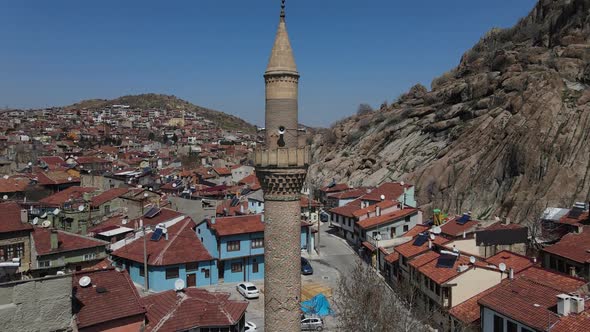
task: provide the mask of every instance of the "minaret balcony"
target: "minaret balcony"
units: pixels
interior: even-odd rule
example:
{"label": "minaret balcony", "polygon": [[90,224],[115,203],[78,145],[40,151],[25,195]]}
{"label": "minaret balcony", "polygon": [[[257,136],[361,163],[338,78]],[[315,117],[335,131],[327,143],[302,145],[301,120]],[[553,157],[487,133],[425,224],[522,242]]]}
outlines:
{"label": "minaret balcony", "polygon": [[311,161],[311,147],[307,145],[303,147],[289,147],[269,149],[257,148],[254,153],[254,162],[256,167],[265,168],[307,168]]}

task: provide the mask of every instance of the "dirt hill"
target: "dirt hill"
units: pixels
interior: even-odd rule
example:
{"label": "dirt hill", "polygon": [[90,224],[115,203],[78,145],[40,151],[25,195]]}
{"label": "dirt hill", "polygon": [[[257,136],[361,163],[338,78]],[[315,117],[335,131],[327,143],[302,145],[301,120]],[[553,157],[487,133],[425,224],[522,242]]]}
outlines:
{"label": "dirt hill", "polygon": [[575,201],[589,201],[590,191],[590,0],[541,0],[530,13],[511,29],[493,29],[462,57],[458,66],[432,82],[431,91],[418,84],[391,105],[385,104],[378,110],[357,115],[338,122],[329,129],[314,137],[315,163],[311,169],[311,178],[319,184],[335,179],[358,185],[372,185],[391,180],[406,180],[416,184],[419,201],[428,212],[433,206],[452,212],[473,211],[477,217],[508,216],[520,221],[547,205],[568,205]]}

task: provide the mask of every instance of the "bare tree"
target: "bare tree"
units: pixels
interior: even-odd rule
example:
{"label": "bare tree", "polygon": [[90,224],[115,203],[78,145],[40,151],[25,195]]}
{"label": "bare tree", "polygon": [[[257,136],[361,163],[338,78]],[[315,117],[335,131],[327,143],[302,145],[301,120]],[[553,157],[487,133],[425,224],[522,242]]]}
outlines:
{"label": "bare tree", "polygon": [[357,115],[361,116],[364,115],[369,114],[373,112],[373,108],[368,104],[364,103],[359,105],[357,111]]}
{"label": "bare tree", "polygon": [[417,293],[406,287],[403,295],[391,288],[378,273],[359,260],[354,269],[348,274],[341,277],[334,298],[334,305],[338,319],[338,326],[340,330],[373,332],[398,331],[429,331],[428,327],[415,315],[418,309],[416,303]]}

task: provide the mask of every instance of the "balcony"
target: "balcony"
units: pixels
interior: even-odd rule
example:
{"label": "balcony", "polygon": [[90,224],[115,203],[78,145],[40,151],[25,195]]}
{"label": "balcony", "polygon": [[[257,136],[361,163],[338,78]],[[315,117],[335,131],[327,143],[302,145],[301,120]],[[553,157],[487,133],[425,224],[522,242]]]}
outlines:
{"label": "balcony", "polygon": [[286,148],[280,148],[268,150],[269,149],[257,149],[254,153],[254,162],[257,167],[279,168],[298,167],[305,167],[310,164],[311,156],[311,149],[309,145],[304,147]]}

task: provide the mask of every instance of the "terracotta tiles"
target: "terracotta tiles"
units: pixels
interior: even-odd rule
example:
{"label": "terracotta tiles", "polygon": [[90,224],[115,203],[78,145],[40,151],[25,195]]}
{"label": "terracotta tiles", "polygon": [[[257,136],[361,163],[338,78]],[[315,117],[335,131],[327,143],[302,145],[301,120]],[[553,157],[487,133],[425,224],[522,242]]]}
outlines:
{"label": "terracotta tiles", "polygon": [[525,269],[530,268],[533,264],[530,258],[508,251],[501,251],[495,255],[490,257],[486,259],[487,262],[496,266],[496,267],[501,263],[506,264],[507,268],[512,268],[514,271],[514,273],[518,273]]}
{"label": "terracotta tiles", "polygon": [[369,229],[381,225],[391,223],[403,218],[416,214],[418,210],[413,208],[406,209],[400,210],[386,214],[365,219],[356,223],[361,229]]}
{"label": "terracotta tiles", "polygon": [[84,187],[73,186],[61,191],[54,194],[39,201],[42,204],[48,206],[60,206],[70,199],[78,199],[82,198],[84,193],[91,193],[97,190],[96,188]]}
{"label": "terracotta tiles", "polygon": [[561,240],[555,244],[544,248],[543,251],[582,263],[590,262],[590,240],[590,227],[585,227],[582,233],[578,234],[572,233],[567,234],[561,238]]}
{"label": "terracotta tiles", "polygon": [[225,217],[215,218],[215,223],[210,219],[207,220],[209,227],[216,232],[218,236],[224,236],[240,234],[255,233],[264,231],[264,225],[261,214],[257,214],[255,215],[249,215],[229,217]]}
{"label": "terracotta tiles", "polygon": [[[78,328],[84,328],[101,323],[112,321],[138,315],[143,315],[146,311],[140,303],[138,294],[134,285],[126,271],[118,272],[112,268],[89,271],[84,271],[76,272],[73,277],[73,291],[74,303],[73,307],[77,322]],[[79,280],[84,276],[88,276],[91,280],[91,284],[86,287],[80,287]]]}
{"label": "terracotta tiles", "polygon": [[145,330],[156,332],[167,332],[188,330],[192,328],[214,326],[230,326],[238,323],[245,312],[249,302],[241,301],[229,300],[229,293],[209,292],[205,290],[193,288],[186,288],[183,292],[167,291],[147,296],[141,299],[141,300],[147,311],[148,324]]}
{"label": "terracotta tiles", "polygon": [[28,223],[23,223],[21,220],[21,208],[19,204],[15,202],[5,202],[0,204],[0,211],[3,211],[0,214],[0,233],[4,233],[20,231],[30,231],[34,228]]}
{"label": "terracotta tiles", "polygon": [[57,232],[58,236],[58,249],[51,249],[51,230],[46,228],[35,227],[32,234],[35,247],[38,254],[42,255],[60,252],[71,251],[102,246],[106,246],[108,242],[58,230]]}
{"label": "terracotta tiles", "polygon": [[99,206],[107,202],[112,200],[125,194],[129,191],[127,188],[114,188],[109,190],[108,190],[92,198],[92,205],[95,206]]}

